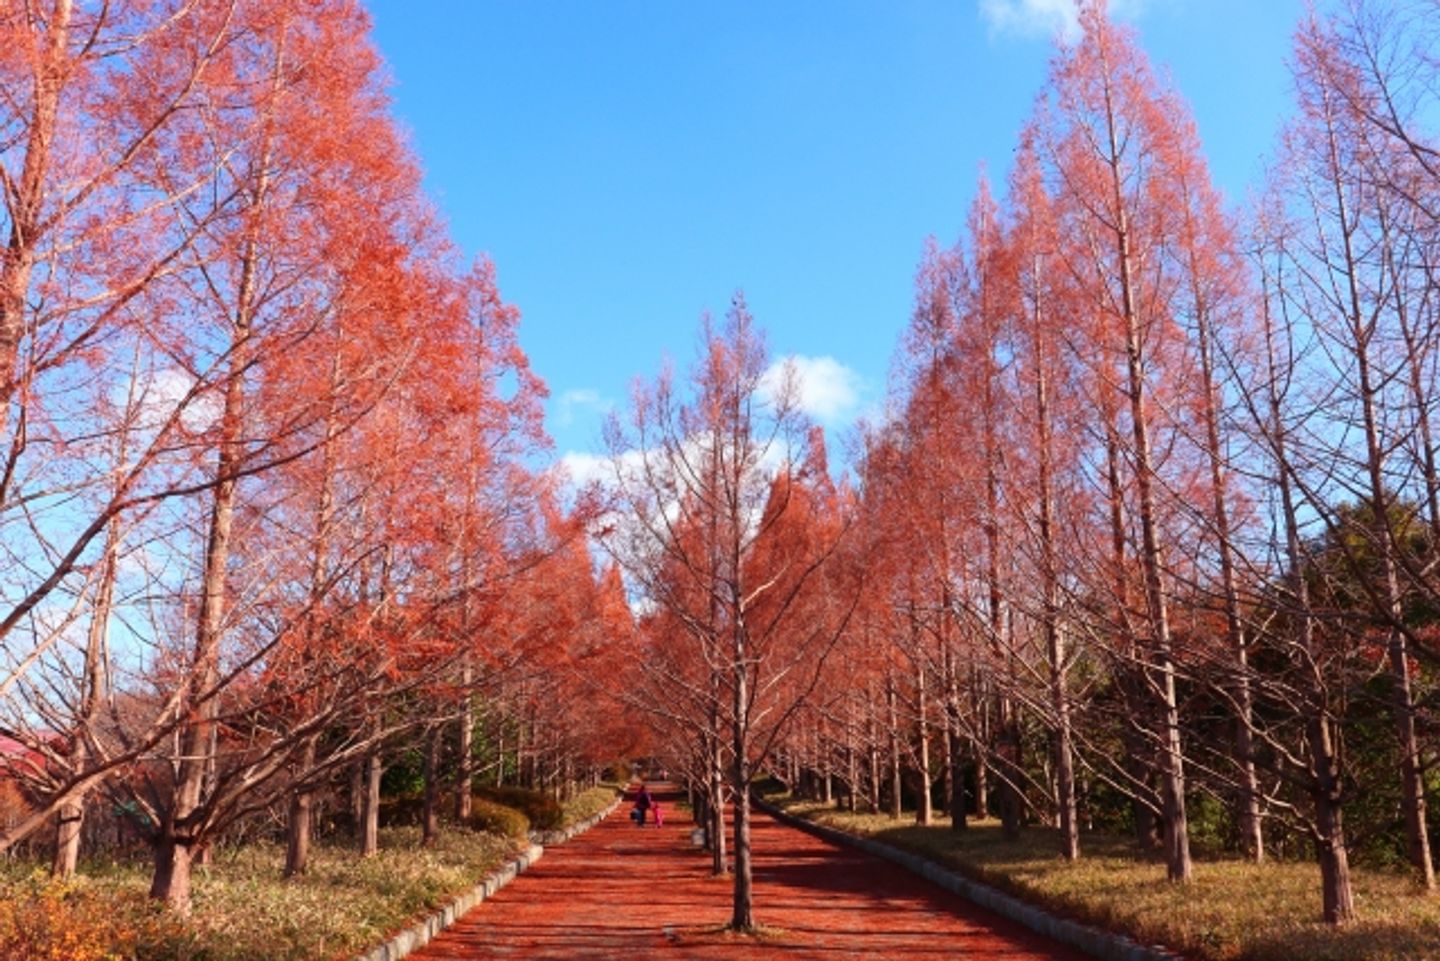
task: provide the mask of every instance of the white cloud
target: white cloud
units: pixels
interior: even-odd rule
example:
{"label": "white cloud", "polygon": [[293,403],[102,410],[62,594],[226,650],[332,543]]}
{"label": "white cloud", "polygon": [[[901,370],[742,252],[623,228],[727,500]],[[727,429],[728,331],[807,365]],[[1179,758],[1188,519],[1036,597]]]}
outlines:
{"label": "white cloud", "polygon": [[[988,24],[992,37],[998,35],[1011,35],[1025,37],[1053,37],[1057,35],[1067,43],[1075,41],[1080,35],[1077,0],[978,0],[980,16]],[[1149,0],[1110,0],[1108,7],[1109,17],[1116,19],[1134,19],[1140,15]]]}
{"label": "white cloud", "polygon": [[611,458],[582,452],[571,451],[566,453],[559,459],[573,486],[580,489],[592,481],[613,479],[614,469]]}
{"label": "white cloud", "polygon": [[[560,457],[559,464],[565,473],[572,489],[577,490],[593,482],[599,482],[602,487],[612,488],[619,482],[634,482],[641,477],[646,465],[642,451],[632,449],[623,451],[617,456],[579,451],[568,451]],[[649,469],[657,469],[653,458]]]}
{"label": "white cloud", "polygon": [[577,410],[592,410],[606,412],[614,406],[596,390],[585,388],[565,390],[556,399],[557,410],[556,421],[561,426],[569,426],[574,423]]}
{"label": "white cloud", "polygon": [[[180,425],[187,431],[198,434],[212,427],[223,413],[223,397],[217,385],[201,386],[189,373],[177,368],[163,368],[140,375],[138,383],[119,383],[111,392],[109,400],[116,410],[122,413],[132,405],[136,420],[134,427],[146,435],[158,430],[179,410]],[[144,445],[132,442],[132,447],[137,448]]]}
{"label": "white cloud", "polygon": [[804,412],[827,426],[837,426],[857,409],[860,403],[863,381],[857,373],[829,356],[813,357],[795,355],[773,363],[762,377],[761,391],[772,399],[785,387],[787,369],[793,372],[798,393],[798,406]]}

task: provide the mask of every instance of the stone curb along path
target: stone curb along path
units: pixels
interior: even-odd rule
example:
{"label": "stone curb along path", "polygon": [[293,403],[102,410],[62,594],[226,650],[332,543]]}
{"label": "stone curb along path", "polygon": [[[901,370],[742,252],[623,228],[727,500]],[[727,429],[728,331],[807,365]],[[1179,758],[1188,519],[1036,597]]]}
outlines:
{"label": "stone curb along path", "polygon": [[623,800],[623,793],[601,812],[563,830],[544,832],[531,832],[531,843],[527,850],[519,853],[470,889],[424,919],[403,930],[385,942],[357,956],[355,961],[397,961],[423,946],[478,905],[506,886],[538,861],[544,853],[543,844],[560,844],[588,830],[613,813]]}
{"label": "stone curb along path", "polygon": [[1054,940],[1074,947],[1103,961],[1183,961],[1182,957],[1161,946],[1142,945],[1124,936],[1056,916],[988,885],[970,879],[935,862],[879,841],[800,818],[754,796],[754,804],[777,820],[837,844],[853,847],[896,864],[959,896]]}

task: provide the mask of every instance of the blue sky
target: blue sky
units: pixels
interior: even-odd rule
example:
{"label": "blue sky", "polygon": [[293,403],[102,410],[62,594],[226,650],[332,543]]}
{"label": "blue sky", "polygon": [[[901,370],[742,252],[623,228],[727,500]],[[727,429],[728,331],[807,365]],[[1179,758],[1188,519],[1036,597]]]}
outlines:
{"label": "blue sky", "polygon": [[[816,416],[832,431],[832,452],[855,417],[883,402],[890,357],[910,314],[914,270],[927,234],[952,243],[959,234],[981,169],[1003,184],[1015,139],[1044,80],[1055,30],[1063,28],[1068,0],[736,0],[724,4],[654,0],[369,0],[377,40],[394,80],[395,109],[424,165],[427,186],[465,252],[492,255],[504,294],[523,310],[522,342],[551,391],[547,421],[559,455],[597,454],[602,411],[625,404],[635,376],[653,377],[667,355],[683,369],[694,355],[701,311],[724,313],[733,291],[741,287],[775,354],[803,357]],[[1234,203],[1244,199],[1290,107],[1287,56],[1303,0],[1111,0],[1113,15],[1135,25],[1154,64],[1169,74],[1192,106],[1216,181]]]}

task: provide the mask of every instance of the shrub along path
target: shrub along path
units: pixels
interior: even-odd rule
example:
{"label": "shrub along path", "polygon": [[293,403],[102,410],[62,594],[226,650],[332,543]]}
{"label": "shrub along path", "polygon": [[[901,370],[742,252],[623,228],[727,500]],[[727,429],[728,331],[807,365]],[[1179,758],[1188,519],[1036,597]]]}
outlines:
{"label": "shrub along path", "polygon": [[628,820],[628,803],[587,833],[549,850],[534,867],[411,957],[433,961],[467,961],[480,958],[564,959],[641,957],[719,959],[845,959],[927,961],[960,957],[1009,961],[1080,961],[1082,955],[1046,940],[877,858],[830,844],[756,812],[754,819],[756,916],[766,932],[757,938],[737,937],[720,930],[729,918],[731,881],[708,876],[709,859],[690,847],[691,820],[675,805],[679,795],[665,785],[655,792],[665,811],[665,827],[639,829]]}

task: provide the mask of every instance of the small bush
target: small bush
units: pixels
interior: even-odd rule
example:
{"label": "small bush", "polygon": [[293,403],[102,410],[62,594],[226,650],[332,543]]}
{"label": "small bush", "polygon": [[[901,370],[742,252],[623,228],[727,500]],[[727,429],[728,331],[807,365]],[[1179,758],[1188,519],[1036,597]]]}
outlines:
{"label": "small bush", "polygon": [[136,893],[115,900],[94,897],[83,881],[63,882],[48,880],[38,875],[12,884],[0,884],[0,957],[44,961],[109,961],[132,956],[138,943],[153,939],[168,920]]}
{"label": "small bush", "polygon": [[472,799],[472,808],[469,825],[473,830],[491,833],[511,838],[523,838],[527,836],[531,825],[529,818],[521,811],[478,796]]}
{"label": "small bush", "polygon": [[528,817],[531,828],[544,831],[560,829],[565,824],[565,814],[563,806],[551,796],[543,792],[508,786],[483,788],[475,792],[474,797],[481,798],[521,811]]}

